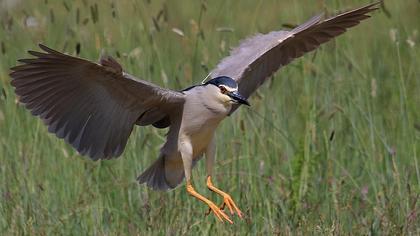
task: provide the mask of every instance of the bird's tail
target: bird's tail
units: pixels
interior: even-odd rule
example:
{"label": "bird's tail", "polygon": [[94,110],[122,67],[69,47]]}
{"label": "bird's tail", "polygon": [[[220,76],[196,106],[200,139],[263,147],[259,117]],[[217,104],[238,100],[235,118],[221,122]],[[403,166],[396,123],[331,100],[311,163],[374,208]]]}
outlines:
{"label": "bird's tail", "polygon": [[149,187],[155,190],[160,190],[164,191],[172,189],[178,186],[182,181],[184,177],[184,171],[183,167],[182,162],[174,166],[173,163],[165,163],[165,155],[160,155],[158,159],[147,169],[137,178],[140,184],[146,183],[148,187]]}

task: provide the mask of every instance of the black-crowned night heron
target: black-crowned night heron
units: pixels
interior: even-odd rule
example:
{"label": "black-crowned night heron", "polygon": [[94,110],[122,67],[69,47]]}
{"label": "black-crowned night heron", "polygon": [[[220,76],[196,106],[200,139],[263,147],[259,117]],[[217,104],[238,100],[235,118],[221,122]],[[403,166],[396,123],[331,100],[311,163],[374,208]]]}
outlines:
{"label": "black-crowned night heron", "polygon": [[[161,190],[174,189],[185,177],[187,192],[207,204],[219,220],[234,223],[223,210],[226,205],[232,213],[242,217],[242,213],[229,195],[214,186],[211,179],[215,153],[215,143],[214,132],[221,121],[243,104],[249,105],[246,99],[278,69],[333,38],[345,32],[347,28],[357,25],[360,21],[369,17],[368,13],[376,9],[378,2],[361,8],[346,12],[325,20],[319,15],[289,31],[279,31],[254,36],[242,42],[227,58],[223,59],[211,73],[211,79],[205,83],[191,87],[180,92],[163,88],[125,73],[120,65],[110,57],[102,58],[98,64],[58,52],[40,44],[40,47],[44,52],[29,51],[35,58],[18,60],[24,64],[11,68],[12,84],[19,99],[32,114],[40,117],[48,127],[48,131],[65,140],[70,144],[82,155],[87,155],[95,160],[121,156],[134,125],[145,126],[152,125],[158,128],[169,128],[166,141],[161,149],[158,159],[138,177],[138,181],[154,189]],[[194,190],[191,180],[191,172],[195,162],[199,160],[206,153],[207,187],[223,197],[224,204],[220,207]]]}

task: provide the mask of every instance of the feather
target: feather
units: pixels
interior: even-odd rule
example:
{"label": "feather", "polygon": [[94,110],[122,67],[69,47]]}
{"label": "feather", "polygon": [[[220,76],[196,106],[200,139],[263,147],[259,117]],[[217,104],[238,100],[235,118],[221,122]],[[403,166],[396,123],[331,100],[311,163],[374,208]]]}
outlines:
{"label": "feather", "polygon": [[136,78],[123,72],[121,65],[111,57],[103,57],[98,64],[79,58],[73,57],[54,50],[40,44],[39,46],[44,52],[29,51],[35,58],[17,60],[24,64],[11,68],[12,84],[19,99],[32,114],[40,117],[48,127],[48,131],[65,140],[75,148],[80,154],[89,156],[94,160],[111,158],[121,155],[136,121],[145,110],[154,110],[158,115],[155,120],[150,120],[149,124],[160,121],[164,117],[171,117],[173,112],[179,112],[183,109],[176,109],[184,103],[184,93],[161,88],[151,83]]}
{"label": "feather", "polygon": [[[211,73],[211,77],[228,76],[238,81],[239,91],[243,96],[247,98],[253,93],[269,78],[279,69],[289,63],[293,60],[317,48],[322,44],[343,33],[349,28],[358,24],[363,20],[369,18],[367,14],[377,9],[380,1],[360,8],[342,13],[322,21],[322,14],[314,17],[290,31],[275,31],[264,35],[260,34],[244,40],[240,44],[237,48],[233,49],[230,55],[221,61]],[[230,114],[237,110],[239,104],[232,107]]]}

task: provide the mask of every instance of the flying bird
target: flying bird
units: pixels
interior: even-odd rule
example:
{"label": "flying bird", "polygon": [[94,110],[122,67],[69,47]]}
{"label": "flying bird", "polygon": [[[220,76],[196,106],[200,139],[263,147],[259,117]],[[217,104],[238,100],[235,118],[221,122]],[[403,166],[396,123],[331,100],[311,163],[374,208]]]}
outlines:
{"label": "flying bird", "polygon": [[[232,215],[236,214],[242,219],[243,214],[230,195],[213,185],[212,176],[215,157],[215,131],[221,121],[231,114],[241,105],[250,105],[247,99],[275,72],[295,59],[313,50],[369,17],[369,13],[378,8],[378,2],[325,19],[320,14],[289,31],[282,30],[254,36],[246,39],[212,70],[208,81],[179,91],[162,88],[152,83],[137,78],[125,72],[120,64],[111,57],[102,57],[98,63],[65,54],[40,44],[41,51],[28,51],[34,58],[17,60],[23,64],[11,68],[12,85],[19,100],[34,116],[38,116],[48,127],[48,131],[67,142],[82,155],[87,155],[93,160],[110,159],[121,155],[134,126],[153,126],[160,129],[169,127],[166,141],[161,148],[157,160],[141,174],[137,178],[138,182],[156,190],[169,190],[176,187],[186,178],[186,189],[189,194],[205,203],[220,221],[234,223],[224,210],[226,205]],[[206,160],[207,188],[223,197],[223,204],[219,206],[196,191],[192,184],[191,173],[195,164],[205,154]]]}

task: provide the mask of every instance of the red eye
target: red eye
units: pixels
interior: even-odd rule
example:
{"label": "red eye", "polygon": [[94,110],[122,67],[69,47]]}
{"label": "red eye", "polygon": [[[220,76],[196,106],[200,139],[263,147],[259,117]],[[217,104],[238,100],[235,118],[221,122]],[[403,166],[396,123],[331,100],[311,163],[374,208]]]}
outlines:
{"label": "red eye", "polygon": [[226,94],[227,93],[227,89],[223,86],[218,87],[220,88],[221,93]]}

